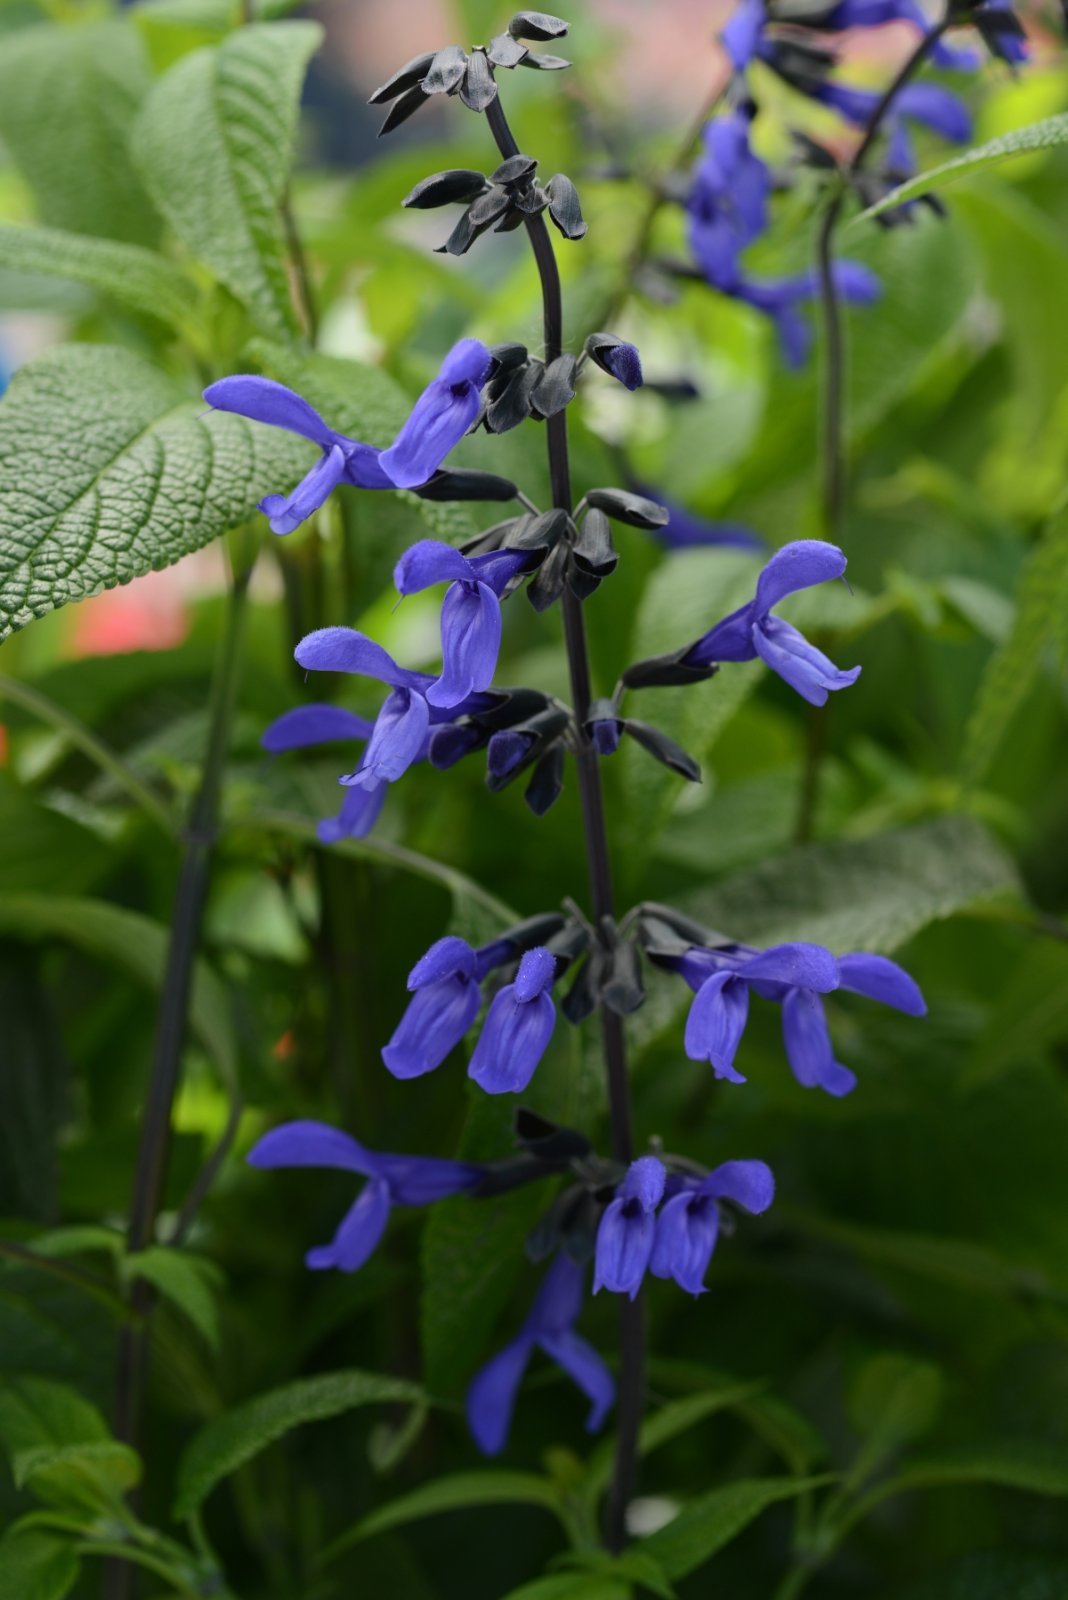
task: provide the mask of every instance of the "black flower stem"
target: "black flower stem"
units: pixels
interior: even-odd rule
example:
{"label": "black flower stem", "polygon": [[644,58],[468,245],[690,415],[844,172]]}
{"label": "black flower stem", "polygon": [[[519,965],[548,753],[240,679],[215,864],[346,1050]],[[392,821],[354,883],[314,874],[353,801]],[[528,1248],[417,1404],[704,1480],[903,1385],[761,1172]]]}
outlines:
{"label": "black flower stem", "polygon": [[877,103],[854,153],[846,167],[823,216],[817,238],[817,256],[824,335],[823,454],[823,511],[825,528],[831,539],[839,536],[846,490],[843,436],[845,345],[841,308],[833,276],[834,238],[850,183],[863,168],[896,97],[923,64],[934,45],[956,21],[950,12],[918,42]]}
{"label": "black flower stem", "polygon": [[[217,832],[219,800],[232,720],[251,562],[233,578],[221,652],[212,683],[208,743],[203,771],[187,827],[171,925],[146,1102],[141,1125],[127,1235],[127,1251],[132,1254],[150,1246],[162,1200],[172,1138],[172,1112],[178,1085],[196,955]],[[152,1292],[145,1280],[137,1280],[130,1296],[135,1320],[120,1331],[115,1406],[115,1433],[122,1442],[139,1447],[147,1372],[148,1330],[146,1319],[152,1303]],[[121,1600],[128,1594],[132,1573],[128,1563],[115,1563],[108,1573],[107,1600]]]}
{"label": "black flower stem", "polygon": [[[577,729],[576,760],[593,915],[597,922],[613,915],[614,901],[603,795],[597,756],[583,729],[592,697],[590,667],[582,603],[565,587],[562,604],[565,639]],[[621,1370],[615,1467],[606,1514],[606,1543],[616,1553],[625,1543],[624,1516],[635,1482],[638,1431],[644,1402],[644,1320],[641,1302],[621,1300]],[[602,1007],[602,1036],[614,1156],[625,1164],[633,1158],[633,1140],[624,1027],[620,1016]],[[562,352],[563,316],[560,280],[554,250],[543,215],[524,220],[541,281],[543,303],[545,362],[551,362]],[[554,506],[571,513],[573,502],[569,463],[566,412],[559,412],[546,422],[549,468]],[[486,110],[487,122],[504,160],[519,152],[498,96]]]}

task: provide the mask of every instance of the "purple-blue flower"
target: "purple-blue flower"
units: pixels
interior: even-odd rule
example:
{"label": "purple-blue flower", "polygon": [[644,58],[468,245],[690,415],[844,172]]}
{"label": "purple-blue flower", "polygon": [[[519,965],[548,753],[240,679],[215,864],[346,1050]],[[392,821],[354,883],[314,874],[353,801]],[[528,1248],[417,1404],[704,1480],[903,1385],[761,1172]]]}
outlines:
{"label": "purple-blue flower", "polygon": [[704,1280],[717,1238],[719,1226],[719,1201],[726,1200],[755,1215],[768,1209],[774,1197],[774,1178],[768,1166],[760,1160],[736,1160],[725,1162],[701,1179],[673,1175],[668,1181],[670,1193],[657,1216],[654,1242],[648,1269],[661,1279],[671,1278],[687,1292],[697,1297],[705,1292]]}
{"label": "purple-blue flower", "polygon": [[442,673],[426,691],[428,704],[446,709],[454,708],[474,693],[489,688],[495,672],[502,633],[500,596],[513,578],[533,564],[530,552],[499,550],[469,558],[445,543],[427,540],[418,542],[403,554],[395,567],[394,580],[399,593],[406,596],[441,582],[449,582],[441,612]]}
{"label": "purple-blue flower", "polygon": [[688,664],[704,666],[719,662],[743,662],[759,657],[810,704],[825,705],[829,693],[853,684],[861,672],[860,666],[845,671],[838,668],[794,627],[771,614],[771,608],[792,593],[843,575],[848,562],[838,547],[822,541],[805,540],[788,543],[772,556],[759,576],[754,600],[728,616],[693,645],[684,659]]}
{"label": "purple-blue flower", "polygon": [[[820,22],[820,28],[832,31],[876,27],[900,21],[913,25],[922,35],[930,31],[931,23],[917,0],[840,0]],[[980,64],[977,52],[951,46],[943,39],[938,39],[930,49],[929,59],[933,65],[946,69],[973,70]]]}
{"label": "purple-blue flower", "polygon": [[687,203],[689,244],[708,282],[726,292],[734,292],[740,276],[739,257],[742,251],[768,227],[768,200],[772,184],[770,169],[750,148],[750,114],[742,108],[710,119],[703,132],[703,153],[696,164]]}
{"label": "purple-blue flower", "polygon": [[539,1348],[566,1372],[592,1404],[585,1426],[590,1433],[600,1428],[615,1398],[615,1383],[604,1361],[592,1346],[573,1330],[581,1309],[584,1271],[562,1252],[557,1255],[544,1278],[520,1333],[482,1368],[469,1387],[466,1404],[469,1427],[478,1447],[487,1455],[497,1455],[506,1444],[519,1386],[535,1348]]}
{"label": "purple-blue flower", "polygon": [[289,496],[269,495],[260,504],[275,534],[288,534],[315,512],[342,481],[367,489],[414,487],[427,482],[479,415],[482,387],[493,363],[488,349],[475,339],[464,339],[447,354],[439,374],[424,391],[392,444],[384,451],[334,431],[305,399],[278,382],[261,376],[237,375],[216,381],[203,392],[210,406],[292,432],[317,443],[322,457]]}
{"label": "purple-blue flower", "polygon": [[717,1077],[739,1084],[746,1081],[733,1064],[748,1019],[749,984],[784,984],[814,992],[828,992],[839,986],[839,968],[833,956],[820,946],[804,943],[786,943],[758,953],[733,948],[729,951],[693,950],[678,959],[677,968],[696,991],[685,1028],[684,1047],[689,1060],[708,1061]]}
{"label": "purple-blue flower", "polygon": [[[939,84],[916,83],[905,86],[895,97],[886,125],[889,136],[888,159],[891,170],[902,176],[910,175],[917,169],[907,126],[908,121],[920,123],[946,140],[956,143],[966,143],[971,136],[972,122],[968,108],[954,93]],[[837,111],[843,118],[859,128],[866,128],[881,98],[877,92],[827,80],[813,89],[813,97]]]}
{"label": "purple-blue flower", "polygon": [[420,1076],[437,1068],[461,1040],[478,1013],[481,1000],[479,982],[493,968],[509,958],[512,948],[508,940],[499,940],[476,950],[457,936],[446,936],[432,945],[411,970],[407,985],[413,996],[389,1043],[382,1049],[382,1059],[395,1078],[406,1079]]}
{"label": "purple-blue flower", "polygon": [[309,1250],[305,1263],[312,1269],[336,1268],[349,1273],[358,1270],[372,1254],[382,1237],[392,1205],[420,1206],[474,1187],[482,1177],[481,1167],[444,1159],[373,1153],[344,1132],[316,1121],[297,1121],[277,1127],[259,1140],[248,1155],[249,1164],[263,1168],[317,1168],[346,1170],[369,1180],[343,1219],[331,1243]]}
{"label": "purple-blue flower", "polygon": [[603,1212],[598,1229],[595,1253],[594,1294],[603,1288],[635,1298],[651,1258],[656,1230],[656,1210],[664,1194],[666,1173],[663,1163],[655,1156],[643,1156],[632,1162],[614,1197]]}
{"label": "purple-blue flower", "polygon": [[[801,985],[767,997],[781,1000],[784,1044],[792,1072],[802,1087],[817,1087],[837,1097],[850,1093],[857,1081],[854,1073],[836,1060],[821,999],[810,986]],[[884,956],[858,952],[838,957],[839,988],[873,999],[911,1016],[924,1016],[928,1008],[915,981],[898,965]]]}
{"label": "purple-blue flower", "polygon": [[742,0],[720,34],[720,40],[729,57],[734,70],[742,73],[758,52],[767,18],[765,0]]}
{"label": "purple-blue flower", "polygon": [[[313,703],[288,710],[271,723],[261,736],[262,747],[272,754],[345,740],[366,741],[373,733],[374,723],[334,704]],[[320,821],[317,825],[317,836],[323,844],[335,843],[345,837],[362,837],[369,833],[380,812],[388,785],[382,783],[347,790],[338,816]]]}
{"label": "purple-blue flower", "polygon": [[[799,309],[800,305],[815,299],[819,293],[819,274],[811,270],[789,278],[769,280],[740,279],[731,292],[735,298],[763,312],[775,323],[784,359],[789,367],[799,368],[807,358],[812,338],[810,325]],[[882,287],[877,275],[864,264],[848,259],[839,259],[832,264],[832,279],[838,299],[845,304],[868,306],[880,299]]]}
{"label": "purple-blue flower", "polygon": [[555,1024],[555,1007],[549,992],[556,976],[556,959],[546,947],[539,946],[524,952],[514,982],[503,987],[492,1001],[469,1065],[468,1075],[488,1093],[517,1093],[526,1088],[548,1045]]}

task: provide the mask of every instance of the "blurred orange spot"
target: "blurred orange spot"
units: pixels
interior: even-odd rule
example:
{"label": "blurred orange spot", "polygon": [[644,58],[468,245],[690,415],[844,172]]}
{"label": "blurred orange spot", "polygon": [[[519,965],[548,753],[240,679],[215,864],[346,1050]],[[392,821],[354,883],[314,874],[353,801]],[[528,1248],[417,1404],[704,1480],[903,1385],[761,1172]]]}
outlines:
{"label": "blurred orange spot", "polygon": [[287,1030],[276,1042],[272,1050],[272,1055],[275,1060],[286,1061],[293,1057],[296,1047],[296,1039],[292,1030]]}
{"label": "blurred orange spot", "polygon": [[189,629],[189,615],[181,584],[173,570],[148,574],[122,587],[107,591],[83,603],[73,614],[73,627],[64,653],[75,658],[110,655],[133,651],[170,649],[182,643]]}

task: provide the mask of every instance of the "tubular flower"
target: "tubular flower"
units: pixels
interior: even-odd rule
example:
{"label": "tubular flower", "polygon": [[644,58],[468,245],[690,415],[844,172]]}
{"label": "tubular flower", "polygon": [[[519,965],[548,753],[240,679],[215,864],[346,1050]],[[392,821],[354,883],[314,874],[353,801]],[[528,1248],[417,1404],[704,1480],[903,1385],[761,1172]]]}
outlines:
{"label": "tubular flower", "polygon": [[489,351],[478,340],[466,339],[455,345],[445,358],[439,374],[423,392],[393,443],[385,451],[332,430],[316,410],[301,396],[275,380],[253,375],[237,375],[216,381],[203,392],[209,406],[301,435],[321,447],[320,460],[288,496],[269,495],[259,504],[275,534],[287,535],[315,512],[342,481],[367,489],[413,487],[426,483],[478,417],[482,388],[493,364]]}
{"label": "tubular flower", "polygon": [[392,1205],[420,1206],[472,1188],[482,1179],[481,1167],[444,1159],[372,1153],[344,1132],[316,1121],[297,1121],[277,1127],[259,1140],[247,1157],[251,1165],[264,1168],[314,1168],[346,1170],[369,1180],[343,1219],[331,1243],[309,1250],[305,1264],[315,1270],[332,1268],[354,1273],[370,1258],[382,1238]]}
{"label": "tubular flower", "polygon": [[508,959],[512,948],[505,940],[475,949],[459,937],[447,936],[434,943],[411,970],[407,986],[414,996],[387,1046],[381,1051],[384,1063],[395,1077],[405,1079],[420,1076],[437,1068],[460,1041],[478,1013],[481,1001],[479,982],[490,969]]}
{"label": "tubular flower", "polygon": [[469,1065],[469,1076],[488,1093],[517,1093],[526,1088],[548,1045],[555,1023],[555,1007],[549,992],[556,976],[556,959],[546,947],[539,946],[525,952],[521,958],[515,980],[498,991],[491,1005]]}
{"label": "tubular flower", "polygon": [[805,540],[787,544],[773,555],[759,576],[754,600],[734,612],[696,642],[683,658],[688,665],[704,666],[719,662],[743,662],[759,657],[810,704],[825,705],[829,693],[854,684],[862,669],[840,670],[794,627],[771,614],[771,608],[792,593],[844,574],[847,559],[838,547],[821,541]]}
{"label": "tubular flower", "polygon": [[500,596],[514,577],[529,567],[534,559],[529,552],[501,550],[468,558],[449,545],[435,541],[421,541],[405,552],[396,565],[394,577],[399,594],[409,595],[441,582],[449,582],[441,613],[442,675],[425,690],[428,704],[447,710],[456,707],[471,695],[490,686],[496,667],[502,631]]}
{"label": "tubular flower", "polygon": [[706,1292],[704,1280],[717,1239],[720,1219],[719,1202],[727,1199],[753,1215],[767,1210],[774,1198],[774,1178],[766,1163],[758,1160],[737,1160],[724,1163],[703,1178],[673,1177],[668,1182],[673,1191],[658,1214],[649,1271],[661,1279],[673,1278],[680,1287],[696,1297]]}
{"label": "tubular flower", "polygon": [[611,1374],[596,1350],[573,1330],[581,1309],[584,1270],[560,1251],[547,1272],[519,1334],[479,1371],[468,1390],[466,1406],[469,1428],[479,1448],[487,1455],[497,1455],[506,1444],[519,1386],[535,1348],[539,1348],[562,1368],[592,1403],[585,1427],[592,1433],[601,1426],[615,1398],[615,1385]]}
{"label": "tubular flower", "polygon": [[716,1076],[737,1083],[746,1081],[733,1064],[748,1018],[749,984],[784,983],[814,993],[828,992],[839,986],[838,966],[830,952],[814,944],[789,943],[758,953],[739,955],[699,951],[681,959],[681,971],[697,992],[686,1023],[684,1046],[690,1060],[708,1060]]}
{"label": "tubular flower", "polygon": [[643,1156],[632,1162],[625,1177],[601,1217],[596,1239],[594,1293],[603,1288],[635,1298],[651,1258],[656,1230],[655,1213],[665,1191],[666,1172],[662,1162],[655,1156]]}
{"label": "tubular flower", "polygon": [[[788,1062],[796,1079],[804,1087],[817,1087],[838,1098],[852,1091],[857,1081],[854,1073],[836,1060],[822,1001],[812,987],[789,987],[784,993],[769,996],[781,1000],[783,1035]],[[878,955],[856,952],[838,958],[839,988],[876,1000],[910,1016],[925,1016],[927,1008],[921,992],[912,978],[897,963]]]}

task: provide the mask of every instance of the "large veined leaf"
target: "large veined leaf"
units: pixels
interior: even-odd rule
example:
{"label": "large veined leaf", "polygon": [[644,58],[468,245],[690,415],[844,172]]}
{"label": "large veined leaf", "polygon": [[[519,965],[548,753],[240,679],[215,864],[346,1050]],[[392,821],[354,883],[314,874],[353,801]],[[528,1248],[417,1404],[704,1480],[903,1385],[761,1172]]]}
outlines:
{"label": "large veined leaf", "polygon": [[286,273],[284,235],[280,212],[291,163],[301,87],[307,62],[323,35],[318,24],[305,21],[251,25],[210,46],[184,57],[161,78],[145,102],[133,134],[133,153],[155,203],[183,242],[251,312],[265,331],[286,335],[297,329]]}
{"label": "large veined leaf", "polygon": [[137,312],[179,326],[188,321],[195,301],[195,289],[183,272],[158,253],[130,243],[92,238],[55,228],[0,224],[0,267],[29,275],[48,275],[85,284]]}
{"label": "large veined leaf", "polygon": [[[0,895],[0,933],[27,940],[58,939],[77,946],[96,959],[117,963],[142,981],[158,988],[164,971],[169,929],[147,916],[97,900],[28,893]],[[236,1051],[226,995],[213,971],[201,960],[195,972],[190,1010],[190,1024],[227,1082],[232,1083],[236,1077]]]}
{"label": "large veined leaf", "polygon": [[988,663],[967,725],[963,766],[968,777],[974,781],[982,776],[1039,674],[1050,648],[1063,650],[1068,638],[1068,508],[1053,517],[1025,564],[1018,587],[1016,608],[1010,634]]}
{"label": "large veined leaf", "polygon": [[43,221],[75,232],[142,242],[151,241],[159,225],[129,160],[129,132],[139,104],[150,83],[148,64],[138,34],[127,22],[104,20],[73,26],[38,25],[5,37],[0,56],[0,137],[32,189]]}
{"label": "large veined leaf", "polygon": [[178,1519],[188,1517],[224,1477],[228,1476],[276,1440],[303,1423],[329,1418],[367,1404],[426,1400],[423,1391],[413,1383],[353,1369],[300,1380],[258,1396],[216,1418],[195,1436],[179,1462],[175,1514]]}
{"label": "large veined leaf", "polygon": [[1019,892],[1014,866],[998,842],[973,818],[957,815],[857,841],[841,840],[805,846],[689,898],[686,909],[708,924],[746,942],[763,946],[797,939],[821,943],[839,953],[851,950],[892,951],[928,924],[989,900]]}
{"label": "large veined leaf", "polygon": [[858,223],[873,218],[905,202],[926,194],[940,191],[963,179],[1020,156],[1068,143],[1068,113],[1060,113],[991,140],[929,170],[896,187],[854,220]]}
{"label": "large veined leaf", "polygon": [[738,1535],[768,1507],[778,1501],[791,1498],[828,1482],[827,1478],[744,1479],[714,1489],[693,1499],[663,1528],[643,1541],[640,1547],[656,1560],[670,1579],[682,1578],[695,1570]]}
{"label": "large veined leaf", "polygon": [[203,417],[203,406],[170,378],[129,352],[109,346],[59,346],[18,371],[0,405],[0,640],[53,609],[170,564],[247,520],[265,492],[286,491],[315,458],[304,440],[224,414]]}

